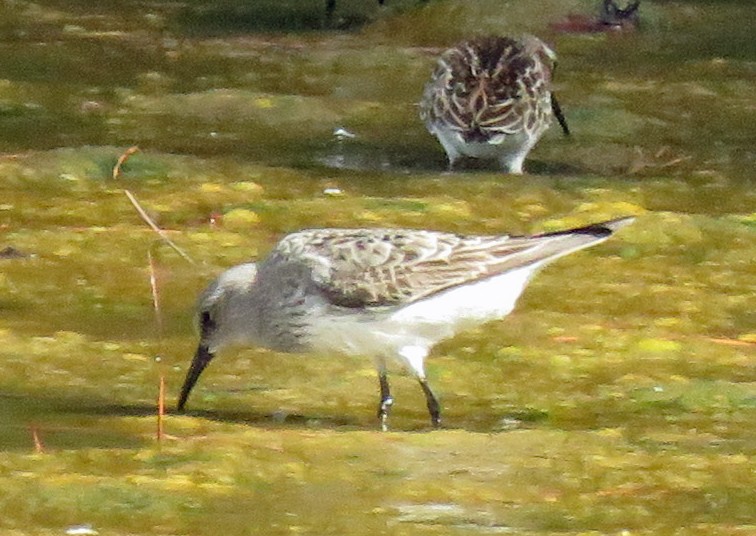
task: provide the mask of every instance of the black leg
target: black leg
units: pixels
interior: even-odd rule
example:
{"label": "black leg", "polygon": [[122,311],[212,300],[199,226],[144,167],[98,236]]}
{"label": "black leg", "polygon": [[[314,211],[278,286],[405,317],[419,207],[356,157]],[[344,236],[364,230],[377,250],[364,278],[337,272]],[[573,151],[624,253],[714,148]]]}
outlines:
{"label": "black leg", "polygon": [[551,102],[552,110],[560,125],[563,131],[564,136],[570,136],[570,131],[560,106],[553,92],[551,95]]}
{"label": "black leg", "polygon": [[386,371],[379,371],[380,393],[380,401],[378,409],[378,417],[381,422],[382,431],[388,431],[388,416],[394,401],[391,395]]}
{"label": "black leg", "polygon": [[336,0],[326,0],[326,19],[329,25],[332,19],[333,14],[335,10],[336,4]]}
{"label": "black leg", "polygon": [[428,384],[427,380],[423,378],[418,380],[426,397],[427,405],[431,418],[431,422],[434,428],[440,427],[441,420],[440,415],[440,405],[436,397]]}

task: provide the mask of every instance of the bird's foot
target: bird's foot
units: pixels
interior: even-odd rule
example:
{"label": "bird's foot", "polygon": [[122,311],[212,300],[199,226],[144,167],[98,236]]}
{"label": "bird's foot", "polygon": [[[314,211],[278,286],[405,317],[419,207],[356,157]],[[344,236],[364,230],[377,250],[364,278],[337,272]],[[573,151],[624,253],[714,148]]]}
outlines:
{"label": "bird's foot", "polygon": [[384,432],[388,431],[388,417],[392,406],[394,402],[393,397],[389,396],[382,399],[379,405],[378,412],[378,417],[381,423],[381,428]]}

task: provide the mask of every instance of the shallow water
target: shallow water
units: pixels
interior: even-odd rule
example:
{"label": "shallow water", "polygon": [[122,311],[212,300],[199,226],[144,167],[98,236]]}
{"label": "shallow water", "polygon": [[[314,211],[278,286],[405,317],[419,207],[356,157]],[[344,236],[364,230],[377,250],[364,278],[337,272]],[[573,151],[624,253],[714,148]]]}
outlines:
{"label": "shallow water", "polygon": [[[756,63],[751,2],[644,2],[642,31],[632,34],[558,35],[547,28],[570,13],[591,13],[593,1],[507,1],[391,1],[385,10],[368,1],[340,0],[333,21],[326,21],[321,2],[134,3],[61,1],[0,3],[0,252],[9,245],[22,255],[0,258],[0,522],[3,534],[57,534],[84,524],[103,534],[671,534],[742,535],[754,533],[754,469],[756,198],[754,194]],[[189,401],[189,415],[167,415],[163,442],[155,441],[158,377],[165,376],[171,408],[196,343],[191,317],[195,296],[221,269],[263,254],[286,232],[313,226],[402,226],[468,233],[526,233],[553,230],[629,214],[640,215],[637,222],[603,245],[559,261],[535,278],[511,316],[438,345],[427,367],[444,409],[444,429],[430,432],[422,394],[413,381],[395,370],[392,433],[378,433],[374,416],[378,390],[370,361],[355,357],[282,355],[260,350],[228,351],[211,364]],[[553,44],[560,57],[556,88],[574,136],[565,140],[554,127],[527,160],[525,177],[507,177],[484,163],[446,174],[444,152],[417,119],[416,103],[438,52],[472,32],[535,33]],[[130,190],[158,224],[195,262],[191,265],[163,243],[138,216],[122,190]],[[153,258],[160,295],[159,321],[152,306],[148,252]],[[119,179],[111,178],[118,157],[133,144],[142,149],[125,160]]]}

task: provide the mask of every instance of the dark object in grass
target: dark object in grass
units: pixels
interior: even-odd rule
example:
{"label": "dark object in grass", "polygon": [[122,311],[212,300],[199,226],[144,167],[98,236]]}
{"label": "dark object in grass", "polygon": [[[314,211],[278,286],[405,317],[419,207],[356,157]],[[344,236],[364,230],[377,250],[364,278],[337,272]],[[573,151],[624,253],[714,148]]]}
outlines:
{"label": "dark object in grass", "polygon": [[1,250],[0,251],[0,259],[12,259],[25,258],[29,256],[29,255],[17,249],[12,246],[8,246]]}
{"label": "dark object in grass", "polygon": [[598,17],[580,14],[568,14],[565,20],[549,24],[552,30],[565,33],[587,33],[604,32],[635,31],[639,26],[639,0],[629,3],[625,8],[621,8],[614,0],[604,0],[601,5]]}

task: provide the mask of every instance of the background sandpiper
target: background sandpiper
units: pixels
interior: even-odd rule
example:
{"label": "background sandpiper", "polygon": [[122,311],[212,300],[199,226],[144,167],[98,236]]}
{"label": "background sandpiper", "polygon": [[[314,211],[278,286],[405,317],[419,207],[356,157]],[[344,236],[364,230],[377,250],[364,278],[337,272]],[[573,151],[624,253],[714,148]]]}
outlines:
{"label": "background sandpiper", "polygon": [[633,1],[628,3],[625,8],[621,8],[614,0],[604,0],[601,7],[599,18],[601,24],[608,29],[613,30],[634,29],[638,27],[639,23],[639,12],[640,0]]}
{"label": "background sandpiper", "polygon": [[437,137],[447,154],[450,170],[461,156],[498,160],[502,168],[509,173],[521,174],[524,159],[551,124],[552,116],[556,115],[566,136],[569,131],[556,99],[551,92],[551,82],[556,59],[554,51],[536,37],[528,35],[518,39],[507,37],[482,37],[463,42],[447,50],[440,56],[430,81],[426,85],[420,108],[420,115],[430,133]]}
{"label": "background sandpiper", "polygon": [[440,425],[440,406],[425,377],[424,361],[434,345],[460,331],[509,314],[536,269],[564,255],[600,243],[634,218],[624,218],[569,230],[526,237],[502,236],[463,236],[433,231],[398,229],[320,229],[297,232],[284,237],[266,259],[259,263],[240,264],[222,273],[199,298],[200,341],[177,402],[180,411],[203,370],[221,348],[230,345],[257,345],[284,352],[344,353],[374,357],[380,386],[379,418],[385,431],[392,400],[387,377],[387,359],[395,358],[413,373],[423,389],[433,426]]}

